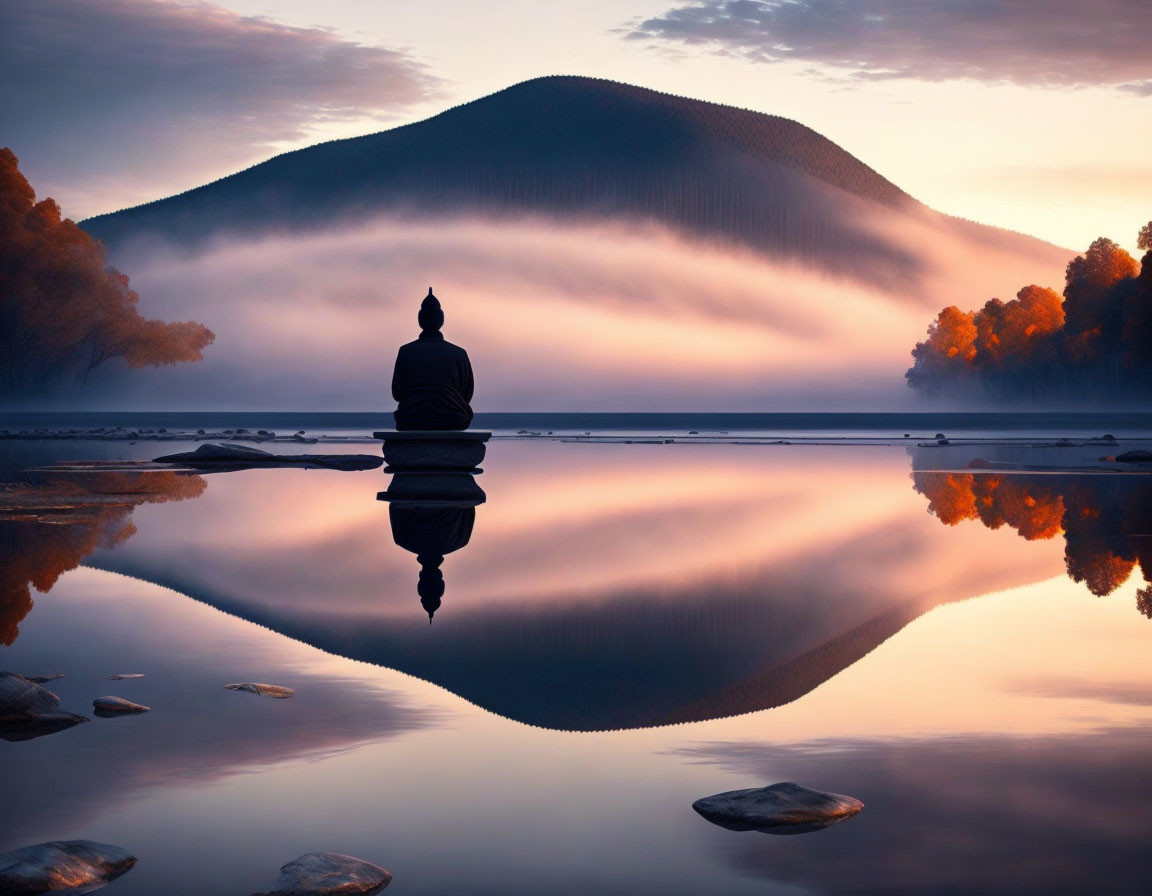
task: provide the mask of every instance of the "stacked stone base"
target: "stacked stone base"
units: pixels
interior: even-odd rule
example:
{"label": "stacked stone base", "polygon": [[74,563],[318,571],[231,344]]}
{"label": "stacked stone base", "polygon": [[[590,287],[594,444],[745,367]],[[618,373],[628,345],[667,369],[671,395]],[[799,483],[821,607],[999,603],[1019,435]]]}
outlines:
{"label": "stacked stone base", "polygon": [[388,466],[386,471],[394,474],[388,490],[378,493],[378,499],[395,503],[422,504],[438,504],[463,507],[476,506],[486,500],[485,494],[475,480],[475,475],[481,472],[478,465],[484,458],[490,432],[470,431],[378,431],[373,436],[383,441],[383,454]]}
{"label": "stacked stone base", "polygon": [[465,472],[395,472],[387,490],[377,493],[378,500],[402,504],[434,504],[444,506],[473,507],[486,502],[486,495],[476,481],[473,474]]}
{"label": "stacked stone base", "polygon": [[448,470],[471,471],[478,467],[484,458],[486,449],[485,444],[491,436],[491,432],[467,431],[379,431],[374,433],[374,437],[383,441],[383,455],[389,467],[402,471],[413,470]]}

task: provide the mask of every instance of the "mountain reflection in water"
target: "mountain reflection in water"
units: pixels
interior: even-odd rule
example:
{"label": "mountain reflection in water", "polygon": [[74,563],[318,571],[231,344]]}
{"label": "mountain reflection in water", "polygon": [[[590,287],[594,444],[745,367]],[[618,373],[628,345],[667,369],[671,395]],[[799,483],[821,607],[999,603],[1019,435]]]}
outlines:
{"label": "mountain reflection in water", "polygon": [[[411,568],[388,542],[373,496],[380,475],[269,470],[229,475],[225,486],[206,494],[202,477],[174,472],[52,472],[21,488],[10,486],[0,536],[4,558],[3,635],[10,642],[31,605],[30,586],[46,592],[59,574],[83,561],[161,584],[336,654],[398,669],[446,688],[498,714],[543,727],[583,730],[644,727],[747,713],[794,701],[864,656],[932,606],[1043,578],[1053,572],[1053,552],[1036,545],[1007,550],[1002,536],[972,528],[938,529],[894,494],[888,462],[838,462],[799,451],[728,457],[723,466],[703,467],[686,451],[636,456],[644,447],[596,446],[575,467],[561,446],[503,444],[491,474],[484,532],[473,539],[474,507],[389,507],[392,542],[419,557],[420,572],[415,590]],[[943,524],[979,519],[992,531],[1007,525],[1034,543],[1064,539],[1067,572],[1096,595],[1109,593],[1152,560],[1152,485],[1142,477],[1025,475],[915,471],[912,482]],[[416,631],[413,589],[430,619],[448,589],[440,568],[451,565],[450,615],[440,614],[434,634]],[[131,514],[140,504],[201,499],[164,510],[138,533]],[[1147,587],[1138,596],[1141,611],[1152,612]]]}
{"label": "mountain reflection in water", "polygon": [[722,446],[665,452],[641,446],[579,446],[502,443],[486,469],[484,521],[464,548],[446,556],[447,606],[430,629],[412,598],[411,555],[396,548],[374,497],[380,474],[267,471],[236,474],[197,501],[168,509],[129,543],[95,554],[91,564],[162,584],[332,653],[404,671],[434,683],[500,715],[543,727],[586,731],[653,726],[746,713],[794,701],[853,663],[933,606],[1049,576],[1059,556],[1041,546],[1021,553],[987,549],[1003,540],[994,533],[932,526],[896,471],[905,462],[891,456],[839,458],[806,450],[736,453]]}
{"label": "mountain reflection in water", "polygon": [[[326,848],[384,862],[412,893],[472,892],[577,894],[594,873],[604,893],[881,894],[1146,893],[1152,871],[1146,840],[1152,782],[1143,762],[1152,728],[1151,626],[1130,607],[1136,584],[1117,585],[1147,559],[1147,489],[1141,477],[922,472],[902,449],[500,443],[485,462],[483,507],[405,514],[375,499],[388,480],[380,471],[264,470],[198,475],[55,472],[6,487],[0,554],[7,596],[48,592],[3,617],[16,638],[3,667],[26,673],[67,672],[51,685],[67,709],[86,712],[95,694],[116,693],[154,707],[137,718],[92,723],[13,745],[3,785],[11,822],[0,826],[0,851],[47,839],[91,838],[125,845],[142,861],[114,886],[128,896],[254,892],[291,856]],[[798,838],[720,830],[691,811],[695,798],[785,780],[860,797],[867,807],[853,822]],[[443,568],[443,603],[431,627],[417,596],[418,567]],[[247,679],[295,687],[291,701],[264,700],[222,688]],[[147,677],[113,684],[106,676],[131,669]]]}

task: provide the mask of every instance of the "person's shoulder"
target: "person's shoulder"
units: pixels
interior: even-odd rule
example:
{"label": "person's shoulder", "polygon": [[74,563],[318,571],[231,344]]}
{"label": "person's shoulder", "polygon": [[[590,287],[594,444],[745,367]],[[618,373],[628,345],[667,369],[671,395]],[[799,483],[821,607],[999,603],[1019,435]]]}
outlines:
{"label": "person's shoulder", "polygon": [[442,344],[452,351],[466,357],[467,353],[464,348],[453,343],[446,341]]}

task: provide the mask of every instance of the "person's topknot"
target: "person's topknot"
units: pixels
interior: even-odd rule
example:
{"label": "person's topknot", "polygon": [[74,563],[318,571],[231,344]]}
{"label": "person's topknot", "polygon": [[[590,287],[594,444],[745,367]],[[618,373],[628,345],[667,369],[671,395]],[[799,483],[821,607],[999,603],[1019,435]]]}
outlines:
{"label": "person's topknot", "polygon": [[418,316],[418,322],[423,331],[438,331],[444,323],[444,315],[439,301],[433,293],[432,287],[429,288],[427,296],[423,299]]}

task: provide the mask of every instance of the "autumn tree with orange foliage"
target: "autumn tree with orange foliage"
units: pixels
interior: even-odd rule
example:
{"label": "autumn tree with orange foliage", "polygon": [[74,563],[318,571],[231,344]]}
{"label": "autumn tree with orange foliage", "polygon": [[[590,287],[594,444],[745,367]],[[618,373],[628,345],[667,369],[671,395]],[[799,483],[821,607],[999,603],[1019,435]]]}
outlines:
{"label": "autumn tree with orange foliage", "polygon": [[117,357],[133,368],[202,360],[202,350],[214,340],[214,333],[195,322],[172,323],[144,318],[137,309],[139,295],[129,287],[128,277],[106,264],[104,247],[69,219],[62,219],[58,204],[49,197],[36,203],[35,192],[19,170],[17,157],[6,147],[0,150],[0,400],[33,397],[84,378],[90,370]]}
{"label": "autumn tree with orange foliage", "polygon": [[1142,227],[1138,235],[1138,240],[1137,245],[1139,250],[1147,252],[1152,250],[1152,220]]}
{"label": "autumn tree with orange foliage", "polygon": [[914,364],[905,375],[910,386],[931,395],[981,393],[998,397],[1062,397],[1147,398],[1152,396],[1152,221],[1141,230],[1138,245],[1149,252],[1140,263],[1110,239],[1096,239],[1085,253],[1068,262],[1063,295],[1037,285],[1024,286],[1009,303],[993,298],[977,312],[964,312],[952,305],[944,309],[929,328],[928,338],[913,349]]}
{"label": "autumn tree with orange foliage", "polygon": [[912,353],[915,363],[906,375],[910,385],[932,391],[935,383],[946,382],[953,384],[961,382],[972,372],[977,353],[976,346],[979,331],[972,314],[964,312],[954,306],[948,306],[941,311],[937,318],[929,327],[927,341],[917,344]]}

